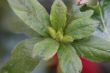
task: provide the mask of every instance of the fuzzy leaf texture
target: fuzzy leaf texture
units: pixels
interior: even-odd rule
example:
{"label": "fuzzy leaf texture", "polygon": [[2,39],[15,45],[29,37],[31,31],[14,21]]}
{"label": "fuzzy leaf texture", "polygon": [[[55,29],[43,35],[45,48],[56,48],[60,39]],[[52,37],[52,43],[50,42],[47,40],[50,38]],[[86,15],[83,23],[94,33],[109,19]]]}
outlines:
{"label": "fuzzy leaf texture", "polygon": [[65,44],[67,45],[63,44],[59,47],[61,48],[58,50],[59,64],[63,73],[81,73],[82,68],[82,64],[80,59],[75,50],[71,45],[69,45]]}
{"label": "fuzzy leaf texture", "polygon": [[67,17],[66,19],[67,9],[65,5],[62,1],[63,0],[55,0],[55,2],[53,3],[50,16],[51,24],[52,27],[57,30],[63,29],[65,27],[66,21]]}
{"label": "fuzzy leaf texture", "polygon": [[12,18],[13,21],[8,25],[8,28],[12,31],[16,33],[23,33],[29,36],[34,37],[40,37],[40,36],[37,32],[36,34],[36,30],[35,32],[32,28],[29,27],[24,23],[20,20],[18,20],[15,18],[16,19]]}
{"label": "fuzzy leaf texture", "polygon": [[93,20],[89,18],[83,18],[85,17],[81,18],[80,18],[72,21],[67,27],[65,34],[68,35],[72,36],[74,39],[80,39],[90,36],[95,30],[95,25]]}
{"label": "fuzzy leaf texture", "polygon": [[58,44],[55,40],[47,38],[47,39],[44,40],[40,42],[36,43],[33,49],[33,57],[37,57],[36,56],[40,58],[42,60],[48,60],[53,57],[56,53],[59,47],[59,42]]}
{"label": "fuzzy leaf texture", "polygon": [[17,15],[29,26],[38,33],[43,36],[48,36],[47,32],[46,34],[47,30],[47,26],[48,27],[50,22],[49,21],[49,15],[43,6],[36,0],[8,0],[9,3],[12,8]]}
{"label": "fuzzy leaf texture", "polygon": [[39,62],[39,60],[34,58],[32,58],[32,49],[35,43],[36,43],[41,39],[29,39],[31,40],[27,40],[23,41],[17,45],[13,52],[12,53],[11,57],[8,62],[0,71],[0,73],[29,73],[33,71],[33,70]]}
{"label": "fuzzy leaf texture", "polygon": [[[24,41],[17,45],[17,46],[14,50],[11,58],[5,66],[1,69],[0,73],[31,73],[32,71],[37,65],[42,60],[47,62],[49,60],[57,53],[58,53],[59,63],[59,68],[60,66],[62,72],[65,73],[81,73],[82,68],[82,64],[80,58],[80,57],[84,57],[91,60],[96,61],[110,61],[110,42],[98,37],[92,36],[95,31],[96,31],[97,27],[97,25],[95,21],[92,17],[94,13],[94,11],[89,9],[87,10],[81,10],[80,6],[74,6],[76,5],[70,6],[72,5],[68,6],[68,4],[65,5],[62,0],[55,0],[51,8],[51,10],[50,17],[46,10],[38,1],[39,0],[7,0],[14,11],[21,19],[26,25],[22,25],[18,23],[17,26],[14,27],[19,27],[20,30],[27,33],[33,36],[32,34],[34,34],[37,39],[28,40]],[[43,36],[42,40],[37,37],[42,37]],[[31,34],[30,33],[31,31],[33,33]],[[71,2],[71,0],[68,1]],[[68,10],[68,9],[70,9],[72,10]]]}
{"label": "fuzzy leaf texture", "polygon": [[106,40],[95,36],[91,36],[91,37],[84,39],[81,40],[73,43],[73,45],[76,49],[80,56],[81,56],[93,61],[103,61],[101,62],[106,61],[110,61],[110,42]]}

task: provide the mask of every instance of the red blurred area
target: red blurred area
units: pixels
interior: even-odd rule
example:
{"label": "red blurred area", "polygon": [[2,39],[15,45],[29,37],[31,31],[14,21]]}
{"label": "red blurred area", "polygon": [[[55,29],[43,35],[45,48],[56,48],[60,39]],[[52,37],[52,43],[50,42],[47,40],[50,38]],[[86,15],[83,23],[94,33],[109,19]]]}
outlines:
{"label": "red blurred area", "polygon": [[100,70],[100,65],[98,63],[92,62],[86,59],[82,58],[81,57],[83,67],[82,72],[83,73],[101,73]]}
{"label": "red blurred area", "polygon": [[[101,69],[100,71],[101,67],[100,69],[100,64],[93,62],[90,61],[84,58],[81,58],[82,64],[83,66],[82,73],[101,73]],[[58,58],[57,54],[56,54],[53,59],[52,65],[49,67],[55,68],[57,71],[58,62]]]}

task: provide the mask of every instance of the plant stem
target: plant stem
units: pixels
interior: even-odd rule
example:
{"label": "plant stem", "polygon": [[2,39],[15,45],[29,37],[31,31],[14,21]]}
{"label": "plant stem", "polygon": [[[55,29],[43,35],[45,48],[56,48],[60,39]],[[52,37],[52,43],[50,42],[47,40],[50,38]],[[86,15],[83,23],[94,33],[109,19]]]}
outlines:
{"label": "plant stem", "polygon": [[103,31],[107,30],[106,29],[106,24],[105,23],[103,10],[102,10],[100,2],[98,1],[99,8],[100,16],[103,28]]}

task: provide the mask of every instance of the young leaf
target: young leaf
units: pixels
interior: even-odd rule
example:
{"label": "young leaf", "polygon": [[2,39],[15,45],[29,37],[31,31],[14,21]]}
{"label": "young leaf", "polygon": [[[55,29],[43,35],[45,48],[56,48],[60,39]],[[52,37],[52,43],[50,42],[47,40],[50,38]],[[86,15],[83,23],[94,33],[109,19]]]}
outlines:
{"label": "young leaf", "polygon": [[54,39],[56,38],[56,33],[55,29],[51,28],[53,27],[48,27],[48,31],[51,37]]}
{"label": "young leaf", "polygon": [[59,29],[64,28],[66,21],[66,19],[67,9],[65,5],[62,1],[63,0],[55,0],[55,1],[52,6],[51,11],[50,19],[51,21],[51,25],[54,29],[58,30]]}
{"label": "young leaf", "polygon": [[47,60],[53,57],[56,53],[59,47],[59,42],[58,44],[55,40],[47,38],[48,39],[42,40],[44,41],[39,42],[36,44],[35,45],[33,49],[33,57],[38,57],[43,60]]}
{"label": "young leaf", "polygon": [[60,66],[63,73],[80,73],[82,69],[82,64],[80,59],[76,53],[75,49],[70,45],[66,45],[62,44],[59,49],[58,51],[59,63]]}
{"label": "young leaf", "polygon": [[72,36],[74,39],[81,39],[89,36],[94,32],[96,28],[95,27],[94,21],[92,19],[88,18],[81,18],[74,20],[70,23],[66,29],[66,33],[65,31],[66,35]]}
{"label": "young leaf", "polygon": [[73,43],[73,45],[81,56],[89,59],[95,61],[109,61],[110,59],[110,42],[108,42],[108,41],[101,38],[99,37],[94,36],[87,38]]}
{"label": "young leaf", "polygon": [[35,43],[39,41],[39,39],[29,39],[31,40],[26,40],[18,44],[12,53],[12,54],[11,58],[8,62],[0,71],[0,73],[31,73],[35,67],[36,67],[39,62],[39,60],[37,59],[33,59],[32,56],[32,49]]}
{"label": "young leaf", "polygon": [[47,36],[47,32],[46,34],[47,31],[47,27],[49,26],[49,16],[47,12],[43,6],[36,0],[8,0],[9,3],[12,8],[17,15],[30,27],[41,35],[43,36]]}
{"label": "young leaf", "polygon": [[74,40],[75,39],[70,36],[67,35],[63,36],[63,37],[62,41],[66,43],[73,42]]}

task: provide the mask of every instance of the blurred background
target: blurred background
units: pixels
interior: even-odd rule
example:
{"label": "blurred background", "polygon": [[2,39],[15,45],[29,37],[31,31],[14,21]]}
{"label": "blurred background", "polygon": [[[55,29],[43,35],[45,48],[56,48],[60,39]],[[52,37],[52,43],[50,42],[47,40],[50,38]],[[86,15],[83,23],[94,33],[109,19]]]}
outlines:
{"label": "blurred background", "polygon": [[[23,23],[14,13],[9,6],[7,2],[7,0],[0,0],[0,68],[7,62],[11,54],[11,50],[15,47],[18,42],[25,39],[30,38],[30,36],[28,36],[23,33],[17,33],[13,32],[12,28],[11,30],[9,25],[14,24],[16,22],[23,24]],[[110,29],[110,5],[107,10],[105,12],[105,17],[107,25],[107,31],[103,33],[102,32],[98,32],[98,31],[94,33],[96,35],[100,37],[102,37],[110,40],[110,35],[109,37]],[[49,13],[50,13],[50,8],[53,1],[54,0],[39,0],[44,7],[46,8]],[[101,63],[102,66],[103,64],[103,69],[108,70],[110,69],[110,67],[109,63]],[[37,73],[44,73],[46,72],[42,72],[45,71],[45,64],[43,64],[39,66],[42,67],[42,70],[41,69],[41,68],[37,71],[40,71]],[[110,72],[104,72],[106,73],[110,73]]]}
{"label": "blurred background", "polygon": [[8,29],[8,25],[12,22],[13,22],[15,17],[16,17],[12,11],[9,7],[9,6],[6,0],[0,0],[0,67],[7,61],[10,55],[10,53],[13,48],[13,46],[14,48],[16,44],[20,41],[28,37],[23,34],[19,34],[15,33]]}

